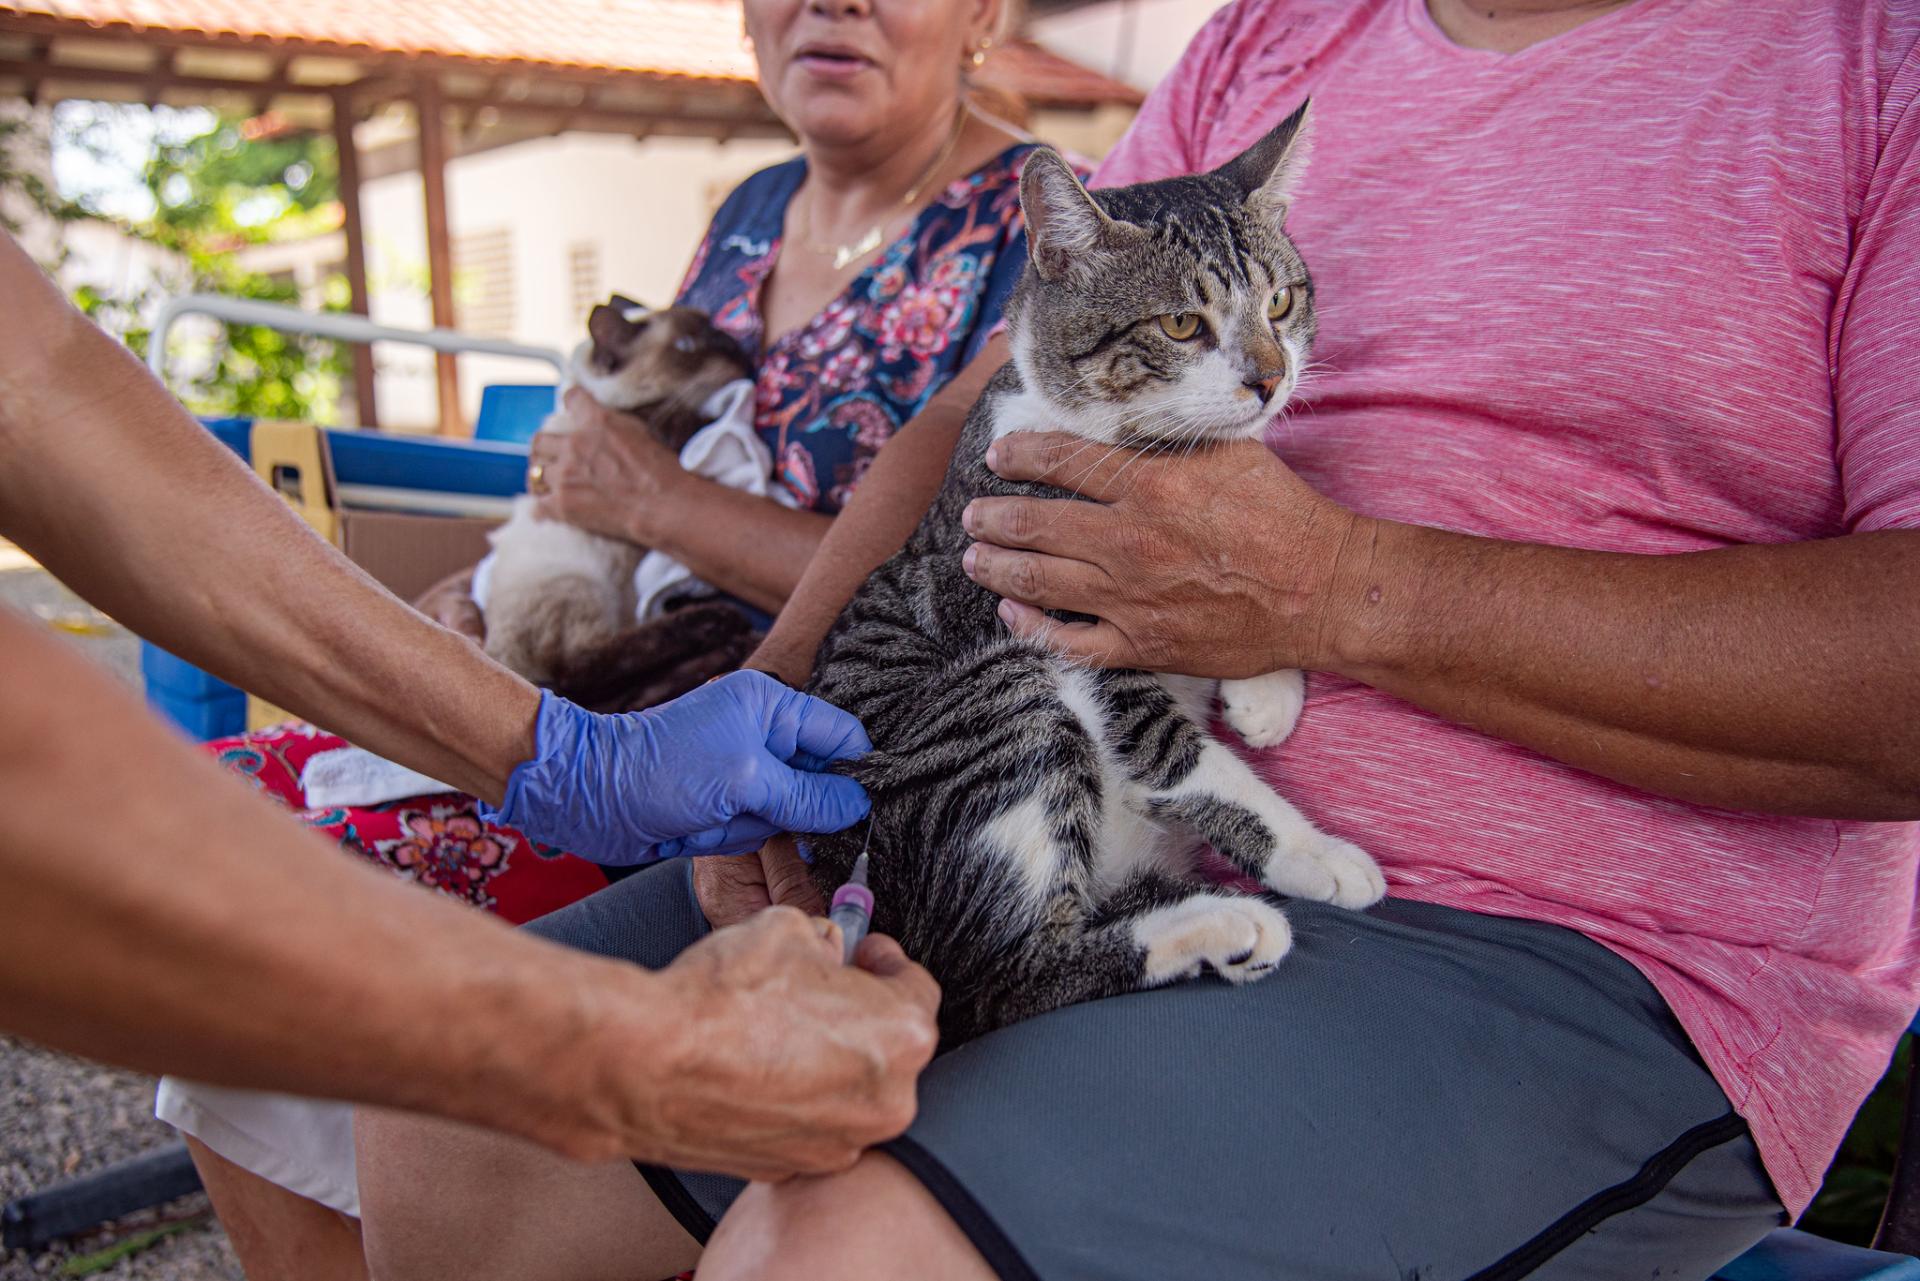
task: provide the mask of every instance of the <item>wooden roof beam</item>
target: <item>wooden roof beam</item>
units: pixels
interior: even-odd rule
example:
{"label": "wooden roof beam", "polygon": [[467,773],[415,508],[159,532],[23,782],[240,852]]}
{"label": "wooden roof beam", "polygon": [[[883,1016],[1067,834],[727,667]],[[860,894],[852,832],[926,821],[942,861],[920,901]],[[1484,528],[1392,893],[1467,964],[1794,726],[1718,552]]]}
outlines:
{"label": "wooden roof beam", "polygon": [[[29,41],[26,62],[31,65],[40,65],[50,62],[52,51],[52,40],[42,38]],[[42,80],[28,80],[25,85],[25,95],[30,108],[38,108],[41,104]]]}
{"label": "wooden roof beam", "polygon": [[[295,55],[289,53],[282,55],[274,60],[264,84],[291,84],[290,71]],[[261,91],[253,100],[253,114],[258,117],[267,114],[271,107],[275,94],[268,91]]]}
{"label": "wooden roof beam", "polygon": [[155,59],[143,92],[143,99],[148,107],[158,106],[164,90],[172,79],[179,75],[179,61],[181,50],[175,49],[155,49]]}
{"label": "wooden roof beam", "polygon": [[144,71],[0,59],[0,76],[16,76],[33,83],[54,82],[73,84],[130,85],[145,91],[157,83],[162,87],[213,92],[228,92],[250,96],[286,93],[325,98],[329,93],[328,87],[295,84],[285,80],[243,80],[182,74],[160,67]]}

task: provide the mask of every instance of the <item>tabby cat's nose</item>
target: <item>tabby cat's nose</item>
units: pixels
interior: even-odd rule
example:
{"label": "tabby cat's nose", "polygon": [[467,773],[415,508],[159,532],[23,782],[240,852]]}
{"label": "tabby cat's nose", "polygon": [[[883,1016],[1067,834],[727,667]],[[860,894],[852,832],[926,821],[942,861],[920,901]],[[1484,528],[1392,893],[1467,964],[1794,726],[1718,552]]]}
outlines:
{"label": "tabby cat's nose", "polygon": [[1242,381],[1243,385],[1258,395],[1263,403],[1270,401],[1285,379],[1285,374],[1283,370],[1277,372],[1257,374]]}

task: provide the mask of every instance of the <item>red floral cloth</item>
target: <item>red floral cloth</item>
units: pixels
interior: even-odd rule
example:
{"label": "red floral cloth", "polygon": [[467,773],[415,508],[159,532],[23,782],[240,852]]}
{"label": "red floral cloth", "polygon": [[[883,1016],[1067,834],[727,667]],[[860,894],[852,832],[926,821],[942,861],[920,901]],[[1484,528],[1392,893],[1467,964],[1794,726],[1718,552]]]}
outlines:
{"label": "red floral cloth", "polygon": [[606,886],[608,878],[598,866],[552,847],[532,842],[513,829],[489,824],[479,818],[475,798],[452,792],[363,807],[308,808],[300,783],[301,770],[311,756],[348,745],[342,739],[297,722],[207,743],[206,747],[222,765],[292,811],[303,822],[359,856],[390,869],[395,874],[517,924],[542,916]]}

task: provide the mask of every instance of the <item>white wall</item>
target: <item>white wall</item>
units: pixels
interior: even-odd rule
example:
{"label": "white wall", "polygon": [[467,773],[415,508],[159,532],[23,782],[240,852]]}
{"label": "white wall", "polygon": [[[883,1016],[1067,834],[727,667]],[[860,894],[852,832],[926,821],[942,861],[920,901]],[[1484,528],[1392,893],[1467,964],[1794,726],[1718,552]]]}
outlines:
{"label": "white wall", "polygon": [[[450,229],[454,239],[504,229],[510,232],[513,287],[513,339],[566,350],[584,336],[573,303],[570,251],[578,244],[598,247],[598,296],[617,291],[653,304],[670,300],[718,202],[744,176],[792,153],[791,145],[775,140],[630,139],[585,133],[542,139],[456,159],[447,168]],[[363,193],[363,215],[368,230],[371,311],[380,322],[421,328],[428,324],[424,214],[419,176],[409,172],[367,183]],[[426,428],[435,418],[431,355],[398,347],[377,349],[382,426]],[[472,416],[485,383],[550,380],[540,365],[482,358],[461,358],[463,411]],[[457,296],[476,282],[456,277]]]}
{"label": "white wall", "polygon": [[[724,143],[661,137],[642,142],[601,134],[577,133],[536,140],[456,159],[448,167],[449,228],[453,239],[506,229],[511,237],[514,324],[508,338],[567,351],[584,336],[570,272],[573,247],[591,244],[598,252],[596,300],[616,291],[652,305],[671,300],[715,209],[741,178],[793,154],[792,143],[751,138]],[[363,190],[372,316],[382,323],[411,327],[429,326],[423,198],[418,173],[408,172],[369,182]],[[399,430],[431,430],[437,420],[433,358],[422,350],[384,344],[376,349],[380,425]],[[1132,110],[1116,108],[1095,113],[1045,112],[1033,123],[1036,132],[1097,160],[1125,128]],[[537,363],[464,356],[459,362],[463,413],[472,419],[484,384],[550,380]],[[477,281],[456,266],[456,301],[471,297]]]}
{"label": "white wall", "polygon": [[1175,64],[1193,34],[1227,0],[1105,0],[1061,14],[1037,19],[1030,24],[1030,34],[1041,46],[1142,89],[1152,89]]}

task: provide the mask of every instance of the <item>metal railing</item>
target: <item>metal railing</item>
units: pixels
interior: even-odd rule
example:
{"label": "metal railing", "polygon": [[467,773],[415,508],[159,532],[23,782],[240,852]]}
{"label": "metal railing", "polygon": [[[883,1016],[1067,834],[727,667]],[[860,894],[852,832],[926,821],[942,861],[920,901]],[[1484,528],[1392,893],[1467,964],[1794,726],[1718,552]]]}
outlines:
{"label": "metal railing", "polygon": [[313,312],[287,305],[208,294],[189,294],[170,299],[161,309],[154,323],[147,358],[151,370],[164,385],[167,340],[175,322],[186,315],[201,315],[228,323],[259,325],[287,333],[309,335],[350,343],[394,342],[420,346],[447,354],[476,354],[521,358],[545,362],[559,373],[565,372],[565,356],[550,348],[476,336],[449,329],[412,329],[381,325],[354,313]]}

